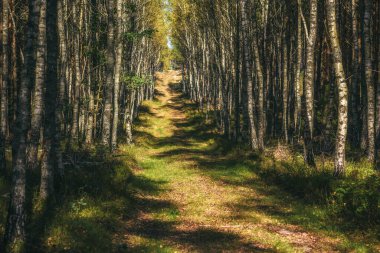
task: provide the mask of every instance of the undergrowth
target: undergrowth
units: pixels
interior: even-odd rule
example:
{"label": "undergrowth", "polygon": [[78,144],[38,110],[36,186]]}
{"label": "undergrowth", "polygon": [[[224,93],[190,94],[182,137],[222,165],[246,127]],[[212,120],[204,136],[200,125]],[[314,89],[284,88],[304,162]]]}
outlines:
{"label": "undergrowth", "polygon": [[358,162],[348,162],[346,174],[342,178],[337,178],[332,175],[332,167],[331,163],[323,166],[319,163],[319,169],[308,168],[304,163],[301,156],[294,153],[292,158],[281,160],[277,160],[273,156],[267,154],[251,162],[254,166],[256,173],[269,183],[274,183],[306,202],[323,205],[325,205],[330,212],[336,219],[348,224],[352,227],[366,227],[370,228],[380,224],[380,178],[379,173],[373,170],[369,164],[364,161]]}
{"label": "undergrowth", "polygon": [[97,148],[72,150],[64,156],[66,163],[64,189],[61,198],[57,198],[53,208],[42,214],[37,209],[33,214],[30,227],[29,252],[109,252],[114,251],[116,246],[113,236],[123,215],[127,215],[133,197],[127,186],[131,178],[131,173],[129,169],[133,160],[125,157],[119,159],[116,155],[112,156],[103,150],[102,146]]}
{"label": "undergrowth", "polygon": [[[261,154],[250,152],[247,148],[231,145],[231,142],[220,137],[211,123],[212,119],[206,120],[202,114],[187,105],[188,122],[176,123],[183,135],[170,138],[167,118],[151,117],[155,113],[148,111],[143,113],[146,117],[140,117],[139,122],[139,132],[136,139],[146,138],[137,146],[120,149],[120,153],[110,154],[101,147],[83,148],[74,148],[65,153],[65,175],[64,188],[51,209],[44,213],[35,210],[29,225],[28,252],[172,252],[171,248],[164,247],[161,241],[153,237],[139,243],[143,246],[132,249],[116,235],[125,235],[123,222],[135,219],[137,196],[145,194],[155,196],[160,193],[167,180],[175,181],[191,176],[194,172],[204,174],[227,187],[252,187],[262,198],[255,199],[256,205],[246,205],[251,199],[243,199],[240,209],[258,218],[279,220],[286,224],[294,224],[321,234],[331,233],[333,237],[344,238],[342,245],[337,246],[339,251],[371,252],[372,246],[378,244],[380,229],[380,176],[366,161],[348,161],[346,175],[338,179],[332,176],[333,163],[329,158],[318,157],[318,171],[304,165],[302,155],[286,146],[274,146]],[[152,212],[154,219],[171,224],[181,219],[181,209],[170,203],[159,203],[153,198],[142,203],[145,209]],[[10,176],[9,171],[0,177],[0,237],[4,232]],[[198,170],[177,169],[177,165],[187,166],[180,156],[187,152],[193,152],[192,160],[197,166]],[[291,252],[291,245],[280,246],[271,241],[267,243],[280,251]],[[146,156],[147,149],[161,150],[163,157]],[[145,170],[143,175],[132,175],[131,170]],[[160,134],[161,139],[149,134],[150,130]],[[178,159],[169,166],[168,161],[175,158],[178,151]],[[202,205],[206,200],[201,197],[196,206]],[[200,144],[191,149],[190,141]],[[354,238],[346,235],[355,232]],[[33,193],[37,197],[38,186]],[[221,238],[217,236],[215,240],[219,243]],[[275,186],[283,191],[273,190]],[[186,147],[182,151],[177,147]],[[272,233],[267,238],[274,238]],[[356,231],[360,231],[359,237]]]}

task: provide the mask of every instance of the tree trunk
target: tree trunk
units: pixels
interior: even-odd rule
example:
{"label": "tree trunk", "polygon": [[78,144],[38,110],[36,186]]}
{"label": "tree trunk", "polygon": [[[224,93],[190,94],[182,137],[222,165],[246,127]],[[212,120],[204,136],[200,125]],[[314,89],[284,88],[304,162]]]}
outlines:
{"label": "tree trunk", "polygon": [[302,25],[301,10],[301,6],[298,6],[298,12],[297,33],[297,64],[296,69],[295,84],[294,89],[295,87],[295,96],[296,104],[295,102],[294,123],[294,128],[297,135],[298,136],[299,136],[299,132],[301,111],[301,104],[302,106],[301,97],[301,89],[302,83],[301,85],[302,78],[301,74],[302,66],[302,60],[303,56],[302,51],[303,53],[302,46]]}
{"label": "tree trunk", "polygon": [[352,53],[352,69],[351,67],[352,74],[351,89],[352,87],[351,97],[352,119],[352,142],[353,146],[358,146],[360,139],[359,109],[360,105],[359,86],[359,52],[358,29],[358,16],[357,12],[358,4],[358,0],[353,0],[351,5],[352,9],[352,38],[353,42]]}
{"label": "tree trunk", "polygon": [[246,84],[247,94],[247,107],[248,119],[249,141],[250,145],[253,150],[258,150],[259,148],[258,140],[257,135],[256,128],[254,120],[254,111],[253,113],[254,108],[253,87],[253,82],[251,73],[250,62],[250,57],[248,41],[248,22],[246,10],[246,4],[247,0],[240,0],[241,18],[242,30],[243,52],[243,63],[245,71],[243,73],[244,80]]}
{"label": "tree trunk", "polygon": [[[64,128],[63,126],[65,117],[64,116],[64,106],[65,92],[67,85],[67,77],[66,73],[67,69],[67,48],[65,34],[65,28],[64,23],[65,19],[64,17],[65,13],[64,6],[64,0],[57,0],[57,20],[59,51],[60,49],[59,60],[59,66],[58,75],[59,87],[57,91],[56,121],[56,140],[59,142],[64,135],[62,132]],[[60,181],[56,184],[60,186],[63,182],[64,170],[62,151],[60,143],[57,143],[55,148],[57,163],[57,177]],[[58,188],[61,190],[61,187]]]}
{"label": "tree trunk", "polygon": [[313,147],[314,111],[314,94],[313,90],[314,88],[315,72],[314,74],[315,66],[315,47],[317,35],[317,30],[318,4],[317,0],[310,0],[310,21],[309,32],[307,37],[306,58],[306,66],[304,88],[304,119],[305,123],[304,136],[304,155],[306,164],[310,166],[315,167]]}
{"label": "tree trunk", "polygon": [[57,22],[57,0],[49,0],[47,3],[47,14],[46,18],[47,30],[47,74],[46,79],[45,114],[43,148],[43,152],[41,169],[40,198],[48,203],[52,197],[54,187],[53,183],[55,167],[56,167],[56,151],[55,147],[59,144],[59,140],[56,139],[56,112],[58,88],[58,72],[57,68],[58,58],[58,45]]}
{"label": "tree trunk", "polygon": [[[75,50],[74,51],[74,65],[75,71],[74,86],[72,95],[73,99],[72,127],[71,128],[71,138],[77,142],[79,141],[79,119],[80,111],[81,89],[81,80],[82,82],[80,63],[80,47],[81,43],[80,36],[81,31],[80,30],[80,26],[79,24],[79,29],[75,31],[77,33],[74,38],[76,46]],[[79,16],[76,13],[75,7],[73,11],[74,12],[74,16]],[[80,17],[76,17],[76,22],[79,22]]]}
{"label": "tree trunk", "polygon": [[288,106],[289,92],[288,73],[288,55],[287,44],[283,45],[284,50],[283,55],[283,130],[285,137],[285,142],[287,143],[289,142],[288,131]]}
{"label": "tree trunk", "polygon": [[117,30],[116,51],[115,74],[114,84],[113,105],[113,119],[111,139],[111,149],[114,150],[117,148],[117,137],[119,121],[119,104],[120,82],[120,78],[122,66],[123,46],[122,38],[123,28],[123,4],[122,0],[117,0],[117,25],[116,23]]}
{"label": "tree trunk", "polygon": [[[93,140],[94,122],[94,116],[95,112],[94,107],[94,95],[91,87],[92,85],[92,77],[90,72],[89,75],[88,79],[89,83],[87,88],[88,98],[88,112],[87,110],[88,115],[86,129],[86,133],[85,140],[86,144],[92,144]],[[92,69],[93,68],[89,67],[89,71],[92,71]]]}
{"label": "tree trunk", "polygon": [[257,79],[258,87],[258,103],[257,107],[258,115],[258,146],[260,150],[264,150],[265,147],[264,142],[265,128],[264,107],[264,79],[261,61],[260,58],[259,50],[256,39],[255,37],[253,40],[253,46],[255,63]]}
{"label": "tree trunk", "polygon": [[240,74],[240,60],[241,54],[240,45],[241,47],[240,38],[240,28],[239,7],[239,2],[236,2],[236,24],[235,53],[235,105],[235,109],[234,107],[235,113],[235,142],[238,142],[240,137],[241,128],[240,119],[241,121],[240,114],[240,81],[241,83]]}
{"label": "tree trunk", "polygon": [[31,126],[29,138],[28,153],[28,168],[32,170],[36,170],[38,165],[38,149],[40,140],[40,136],[42,124],[42,120],[44,109],[44,97],[45,71],[46,63],[45,65],[46,57],[46,1],[41,1],[39,28],[38,34],[37,45],[36,69],[35,72],[35,83],[33,97],[32,101],[32,105]]}
{"label": "tree trunk", "polygon": [[110,137],[111,133],[111,120],[112,112],[111,114],[112,106],[112,88],[114,84],[114,68],[115,64],[114,41],[115,32],[114,31],[114,14],[113,16],[115,4],[114,0],[108,0],[108,31],[107,40],[106,73],[106,82],[104,86],[104,110],[103,114],[102,137],[102,144],[109,147],[111,145],[111,141]]}
{"label": "tree trunk", "polygon": [[364,53],[365,73],[365,79],[367,90],[367,126],[368,148],[367,146],[368,159],[371,163],[375,164],[375,101],[375,88],[372,71],[372,63],[371,40],[371,36],[370,32],[371,20],[372,5],[371,0],[364,0],[365,7],[364,18],[363,30],[364,38],[364,47],[365,55]]}
{"label": "tree trunk", "polygon": [[26,144],[28,129],[30,122],[30,88],[33,81],[34,55],[36,44],[36,39],[38,32],[39,13],[40,1],[36,0],[29,0],[29,11],[27,37],[25,48],[25,57],[21,75],[21,81],[19,89],[16,121],[14,129],[13,152],[13,170],[11,192],[5,235],[5,245],[8,251],[20,252],[24,249],[25,235],[25,222],[26,218],[25,209],[25,194],[26,180],[25,176],[26,168]]}
{"label": "tree trunk", "polygon": [[332,51],[336,81],[338,88],[339,99],[338,112],[338,125],[335,149],[334,171],[334,175],[338,176],[344,174],[345,168],[345,153],[347,132],[348,112],[348,90],[347,86],[345,73],[343,67],[343,62],[342,55],[338,33],[335,10],[336,6],[335,0],[326,0],[328,28]]}
{"label": "tree trunk", "polygon": [[2,2],[2,41],[2,70],[1,77],[2,77],[0,85],[0,97],[1,101],[0,108],[0,171],[4,172],[6,168],[6,147],[8,128],[8,97],[9,75],[9,25],[8,21],[9,17],[9,2],[6,0]]}

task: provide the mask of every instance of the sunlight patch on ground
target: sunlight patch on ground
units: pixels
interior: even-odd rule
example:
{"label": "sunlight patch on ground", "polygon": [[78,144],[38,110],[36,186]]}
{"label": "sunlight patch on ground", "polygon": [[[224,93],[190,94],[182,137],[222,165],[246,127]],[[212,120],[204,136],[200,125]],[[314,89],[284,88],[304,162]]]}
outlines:
{"label": "sunlight patch on ground", "polygon": [[181,80],[178,73],[174,72],[158,73],[157,94],[155,101],[145,103],[146,108],[140,119],[142,124],[137,124],[137,146],[123,149],[127,152],[132,152],[139,166],[134,172],[147,178],[163,182],[161,190],[152,200],[152,195],[142,195],[143,201],[154,201],[158,206],[154,210],[142,208],[140,218],[128,225],[130,230],[133,226],[138,227],[147,224],[138,230],[139,235],[126,235],[128,242],[133,249],[148,245],[171,252],[176,251],[187,252],[200,251],[207,252],[211,244],[214,251],[222,250],[235,251],[259,251],[274,250],[280,252],[303,252],[326,251],[332,252],[349,247],[340,233],[329,236],[325,231],[314,231],[315,224],[310,227],[301,227],[290,223],[302,224],[307,223],[298,219],[309,219],[314,215],[318,220],[322,214],[318,210],[299,204],[286,194],[262,182],[252,170],[251,165],[235,159],[234,154],[224,155],[218,150],[218,146],[210,131],[210,138],[203,134],[191,116],[186,115],[183,98],[169,86]]}

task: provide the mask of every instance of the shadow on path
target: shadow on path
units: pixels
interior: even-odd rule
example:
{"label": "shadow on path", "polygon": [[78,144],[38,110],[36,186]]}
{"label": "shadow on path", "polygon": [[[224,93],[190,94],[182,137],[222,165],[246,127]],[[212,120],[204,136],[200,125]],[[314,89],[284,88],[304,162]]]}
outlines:
{"label": "shadow on path", "polygon": [[[140,197],[134,206],[136,215],[127,218],[128,252],[166,252],[166,248],[189,252],[276,252],[280,251],[323,252],[342,251],[340,239],[334,238],[334,230],[316,214],[313,218],[313,207],[308,207],[300,200],[279,189],[264,182],[255,172],[260,169],[260,157],[254,154],[243,154],[224,141],[214,127],[206,122],[196,111],[196,106],[181,95],[178,82],[172,81],[174,73],[162,78],[156,92],[156,100],[145,107],[136,128],[138,146],[148,148],[140,150],[158,166],[142,166],[143,173],[168,179],[162,192],[155,196],[148,194]],[[151,129],[161,128],[172,134],[162,134]]]}

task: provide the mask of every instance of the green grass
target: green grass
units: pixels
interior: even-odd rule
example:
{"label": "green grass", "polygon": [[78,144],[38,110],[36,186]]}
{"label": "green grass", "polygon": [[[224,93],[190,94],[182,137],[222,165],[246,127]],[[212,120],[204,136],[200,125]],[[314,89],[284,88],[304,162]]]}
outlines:
{"label": "green grass", "polygon": [[[342,213],[342,202],[338,203],[337,190],[341,188],[347,192],[339,194],[344,201],[346,194],[364,199],[373,191],[371,179],[379,177],[362,162],[349,162],[346,177],[337,181],[331,174],[332,164],[330,160],[318,161],[320,170],[315,172],[304,167],[300,154],[290,151],[288,156],[276,158],[277,147],[269,148],[264,154],[253,154],[245,148],[233,146],[222,138],[210,121],[206,121],[203,114],[197,111],[194,105],[175,94],[170,94],[165,87],[170,77],[164,77],[165,85],[158,86],[163,97],[144,103],[134,129],[136,145],[130,146],[121,145],[117,155],[108,155],[102,148],[76,149],[70,152],[70,156],[78,162],[77,166],[66,166],[64,198],[57,200],[55,207],[43,216],[36,212],[29,228],[30,234],[29,249],[33,252],[217,252],[225,251],[234,252],[302,252],[306,251],[319,252],[375,252],[379,250],[378,225],[360,221],[360,226],[355,221],[355,213]],[[0,177],[0,194],[7,193],[9,188],[7,177]],[[5,198],[0,198],[2,223],[6,220]],[[165,101],[168,96],[173,101],[169,104]],[[361,206],[367,202],[355,201]]]}

